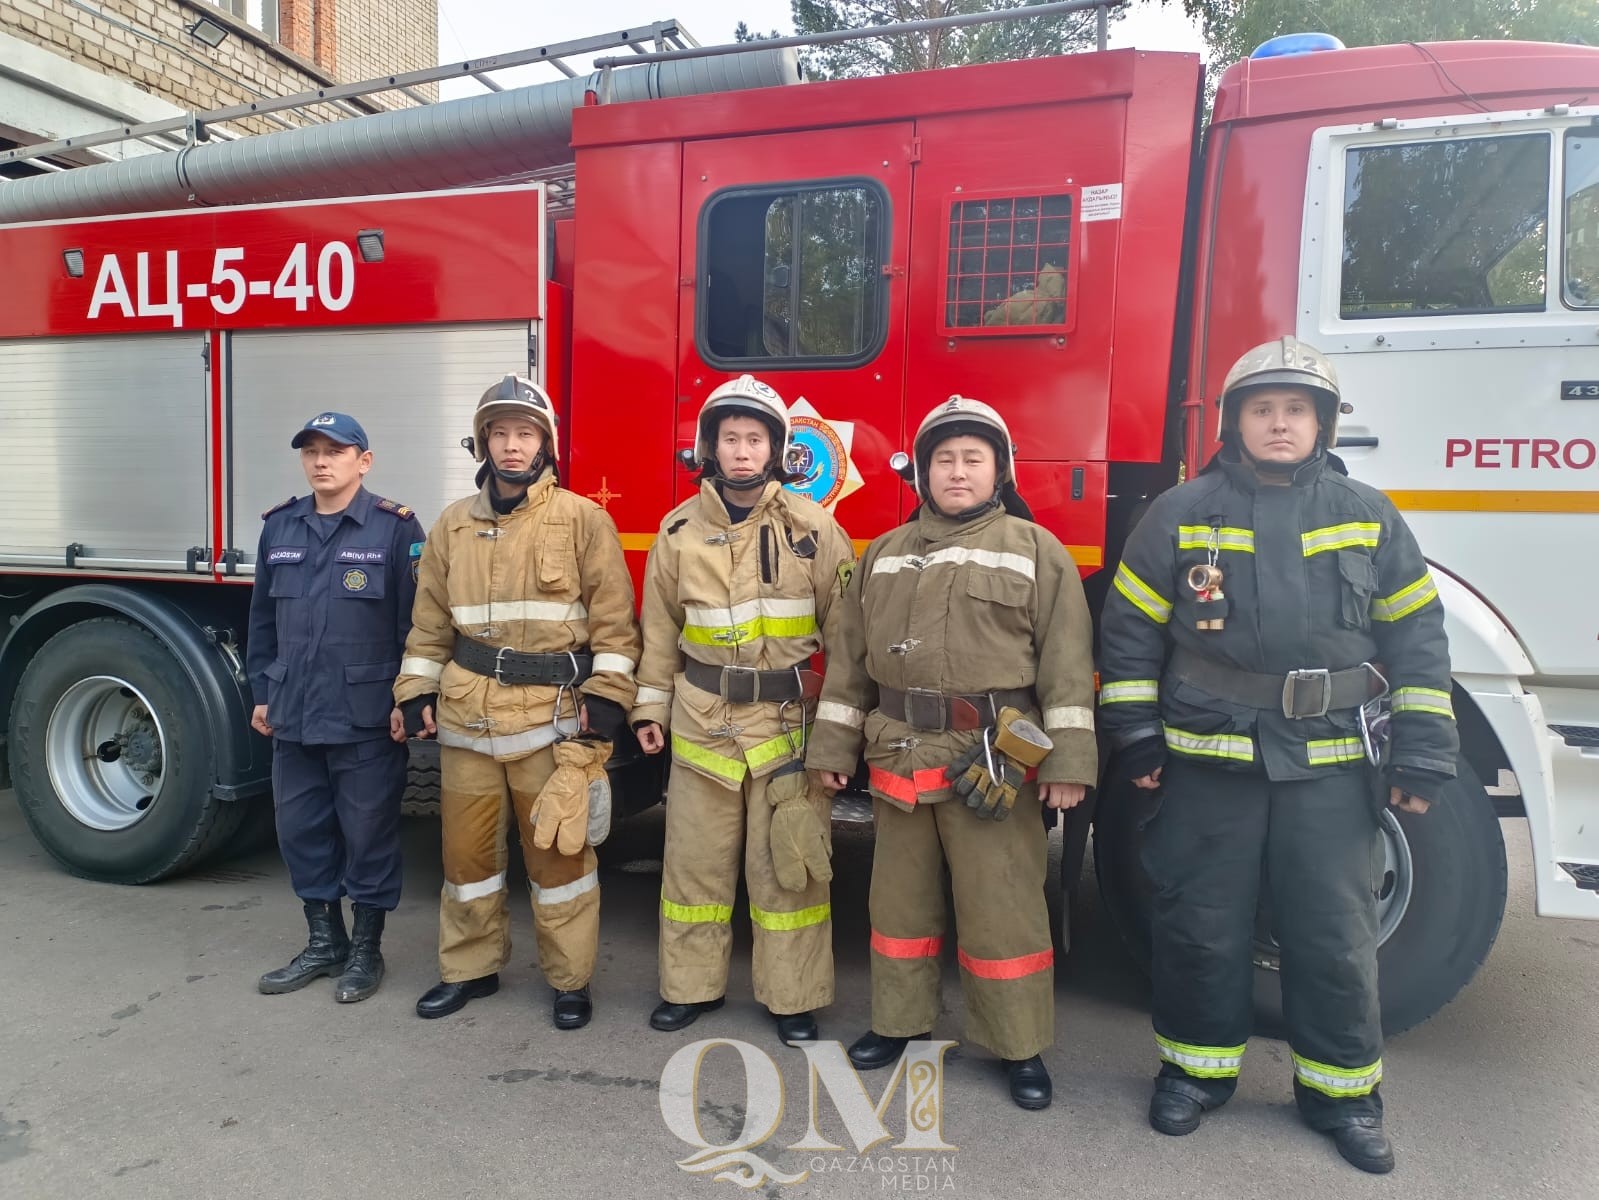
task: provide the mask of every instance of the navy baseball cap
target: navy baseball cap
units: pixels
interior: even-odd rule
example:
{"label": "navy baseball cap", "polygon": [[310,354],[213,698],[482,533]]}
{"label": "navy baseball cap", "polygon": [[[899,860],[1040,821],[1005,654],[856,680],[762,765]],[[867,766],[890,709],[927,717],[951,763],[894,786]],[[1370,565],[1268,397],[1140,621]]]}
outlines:
{"label": "navy baseball cap", "polygon": [[368,438],[362,426],[352,417],[346,414],[334,412],[324,412],[312,418],[292,439],[290,448],[299,449],[312,434],[321,434],[340,444],[354,446],[363,452],[369,449]]}

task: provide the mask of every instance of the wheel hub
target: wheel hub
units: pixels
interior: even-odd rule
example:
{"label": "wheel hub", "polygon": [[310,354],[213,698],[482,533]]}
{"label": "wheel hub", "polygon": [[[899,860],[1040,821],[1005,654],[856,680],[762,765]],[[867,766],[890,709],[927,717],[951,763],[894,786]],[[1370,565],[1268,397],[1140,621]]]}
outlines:
{"label": "wheel hub", "polygon": [[140,821],[158,798],[164,778],[165,736],[154,708],[137,688],[117,676],[101,675],[81,679],[66,690],[53,707],[46,726],[46,761],[53,789],[68,812],[81,823],[93,829],[110,832],[123,830]]}

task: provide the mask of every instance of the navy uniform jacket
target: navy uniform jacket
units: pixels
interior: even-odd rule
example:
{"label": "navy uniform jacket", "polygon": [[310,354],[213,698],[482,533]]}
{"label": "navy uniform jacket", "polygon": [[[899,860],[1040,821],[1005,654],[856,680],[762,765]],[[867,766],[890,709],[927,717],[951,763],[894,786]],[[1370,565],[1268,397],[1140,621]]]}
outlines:
{"label": "navy uniform jacket", "polygon": [[314,521],[315,497],[295,498],[267,512],[260,541],[250,613],[246,660],[255,704],[266,703],[275,738],[310,744],[343,744],[388,737],[393,685],[409,630],[424,531],[412,510],[361,489],[354,495],[335,532],[324,542]]}
{"label": "navy uniform jacket", "polygon": [[[1381,663],[1392,688],[1391,764],[1452,777],[1458,750],[1444,614],[1436,583],[1408,526],[1385,494],[1345,476],[1337,459],[1326,455],[1301,467],[1288,487],[1261,485],[1252,468],[1223,452],[1199,477],[1159,496],[1128,540],[1103,612],[1100,723],[1118,749],[1162,735],[1170,752],[1214,766],[1248,770],[1262,763],[1272,780],[1305,779],[1366,761],[1352,708],[1300,720],[1220,699],[1173,675],[1168,662],[1175,647],[1246,672],[1280,675],[1299,668],[1342,670],[1367,662]],[[1223,572],[1224,614],[1200,601],[1185,581],[1191,567],[1207,562],[1213,545]],[[1198,621],[1223,615],[1223,629],[1200,629]]]}

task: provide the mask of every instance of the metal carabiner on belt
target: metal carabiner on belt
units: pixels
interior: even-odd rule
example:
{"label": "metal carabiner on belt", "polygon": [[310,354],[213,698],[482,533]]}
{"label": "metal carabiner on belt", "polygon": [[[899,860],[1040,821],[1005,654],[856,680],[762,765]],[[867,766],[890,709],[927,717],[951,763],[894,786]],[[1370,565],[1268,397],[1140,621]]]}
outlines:
{"label": "metal carabiner on belt", "polygon": [[1369,672],[1381,687],[1380,692],[1360,705],[1357,711],[1357,720],[1362,748],[1369,763],[1375,767],[1381,765],[1382,752],[1391,732],[1390,727],[1392,718],[1389,682],[1371,662],[1362,662],[1361,667]]}

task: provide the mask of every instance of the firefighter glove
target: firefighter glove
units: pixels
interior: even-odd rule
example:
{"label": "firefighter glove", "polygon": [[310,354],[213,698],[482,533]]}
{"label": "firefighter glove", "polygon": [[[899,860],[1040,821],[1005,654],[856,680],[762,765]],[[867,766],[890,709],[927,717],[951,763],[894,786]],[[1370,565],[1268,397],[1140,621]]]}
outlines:
{"label": "firefighter glove", "polygon": [[1118,751],[1114,759],[1117,776],[1127,780],[1141,779],[1165,765],[1168,754],[1164,736],[1158,733],[1140,739]]}
{"label": "firefighter glove", "polygon": [[1388,783],[1391,788],[1398,788],[1401,792],[1432,803],[1440,802],[1447,787],[1453,781],[1451,777],[1438,772],[1412,767],[1395,767],[1388,772]]}
{"label": "firefighter glove", "polygon": [[[610,795],[603,766],[610,753],[610,744],[602,739],[583,737],[564,740],[554,746],[556,769],[535,799],[531,815],[534,846],[539,849],[555,848],[560,855],[569,856],[579,853],[587,840],[591,826],[598,823],[590,805],[595,801],[603,810],[603,824],[609,828]],[[591,768],[598,768],[599,781],[591,780]]]}
{"label": "firefighter glove", "polygon": [[985,730],[980,741],[957,761],[968,763],[954,785],[955,792],[980,818],[1002,820],[1009,816],[1028,771],[1042,763],[1054,747],[1051,739],[1016,708],[1003,708],[993,730]]}
{"label": "firefighter glove", "polygon": [[767,798],[773,806],[770,831],[770,846],[777,882],[785,891],[804,892],[810,879],[826,883],[833,877],[826,830],[812,794],[808,776],[798,761],[771,776],[767,783]]}
{"label": "firefighter glove", "polygon": [[407,737],[416,737],[423,734],[425,729],[422,715],[424,708],[432,707],[436,721],[438,694],[430,693],[399,703],[404,723],[404,731]]}
{"label": "firefighter glove", "polygon": [[589,731],[612,742],[617,740],[627,726],[627,714],[621,705],[605,697],[586,693],[583,702],[587,710]]}

